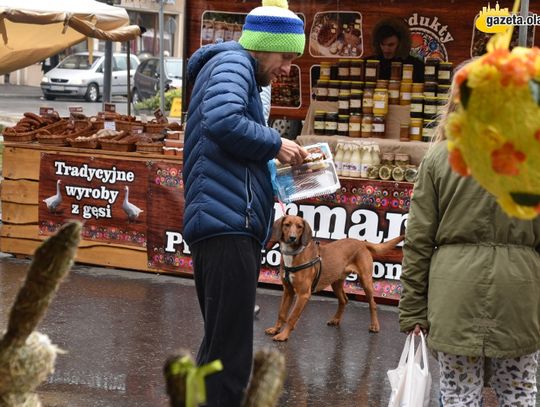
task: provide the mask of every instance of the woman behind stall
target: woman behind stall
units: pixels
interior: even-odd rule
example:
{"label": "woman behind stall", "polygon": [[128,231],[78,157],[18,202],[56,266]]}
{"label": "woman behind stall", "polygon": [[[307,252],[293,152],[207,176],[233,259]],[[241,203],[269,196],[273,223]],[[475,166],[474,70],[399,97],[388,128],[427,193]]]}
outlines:
{"label": "woman behind stall", "polygon": [[424,82],[424,62],[410,54],[411,48],[411,40],[410,31],[408,26],[403,19],[397,18],[385,18],[377,22],[372,32],[372,47],[375,54],[365,59],[377,59],[380,61],[379,70],[379,79],[390,79],[392,62],[400,62],[403,64],[413,64],[413,82]]}
{"label": "woman behind stall", "polygon": [[[408,219],[401,279],[403,290],[399,306],[400,329],[405,332],[424,330],[428,334],[428,345],[436,353],[440,369],[441,405],[446,406],[481,406],[485,363],[489,363],[492,373],[490,384],[497,394],[501,406],[535,406],[536,392],[536,378],[540,337],[540,216],[530,222],[508,217],[501,209],[492,195],[486,191],[471,177],[463,177],[452,171],[448,161],[448,149],[444,129],[448,112],[441,119],[435,143],[425,157],[420,167]],[[453,111],[456,107],[452,101],[447,111]]]}

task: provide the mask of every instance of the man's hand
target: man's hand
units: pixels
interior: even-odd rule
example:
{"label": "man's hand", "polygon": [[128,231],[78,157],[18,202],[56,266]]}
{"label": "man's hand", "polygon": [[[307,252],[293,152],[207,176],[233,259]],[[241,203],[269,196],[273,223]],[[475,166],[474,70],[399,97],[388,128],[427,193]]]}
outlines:
{"label": "man's hand", "polygon": [[309,155],[308,151],[294,142],[288,139],[282,138],[282,145],[276,157],[280,162],[284,164],[297,165],[301,164],[305,158]]}

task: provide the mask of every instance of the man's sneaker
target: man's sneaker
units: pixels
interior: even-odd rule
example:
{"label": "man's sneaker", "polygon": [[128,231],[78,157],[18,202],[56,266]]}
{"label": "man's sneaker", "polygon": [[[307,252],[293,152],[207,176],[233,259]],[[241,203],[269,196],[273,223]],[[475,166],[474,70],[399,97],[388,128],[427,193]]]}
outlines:
{"label": "man's sneaker", "polygon": [[260,310],[260,306],[256,304],[254,308],[254,316],[257,316],[259,314]]}

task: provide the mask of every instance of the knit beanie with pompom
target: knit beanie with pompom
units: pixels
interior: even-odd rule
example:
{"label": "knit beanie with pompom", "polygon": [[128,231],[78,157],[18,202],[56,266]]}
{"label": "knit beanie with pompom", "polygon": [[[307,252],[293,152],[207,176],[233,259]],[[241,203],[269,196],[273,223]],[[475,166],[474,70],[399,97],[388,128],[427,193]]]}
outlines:
{"label": "knit beanie with pompom", "polygon": [[305,43],[304,22],[294,13],[288,9],[288,4],[287,0],[262,0],[262,6],[254,9],[247,15],[241,36],[239,42],[245,49],[253,51],[278,52],[289,52],[302,55],[304,51]]}

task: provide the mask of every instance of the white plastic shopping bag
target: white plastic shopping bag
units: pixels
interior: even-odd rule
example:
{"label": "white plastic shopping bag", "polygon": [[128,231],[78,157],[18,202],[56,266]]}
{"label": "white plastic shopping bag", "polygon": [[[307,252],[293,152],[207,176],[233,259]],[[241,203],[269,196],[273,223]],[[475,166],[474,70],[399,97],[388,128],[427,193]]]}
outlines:
{"label": "white plastic shopping bag", "polygon": [[388,407],[428,407],[429,403],[431,383],[431,376],[429,370],[427,348],[424,336],[422,332],[420,334],[420,343],[415,353],[415,334],[411,332],[407,337],[405,344],[398,366],[394,369],[388,371],[387,373],[391,386],[392,391]]}

